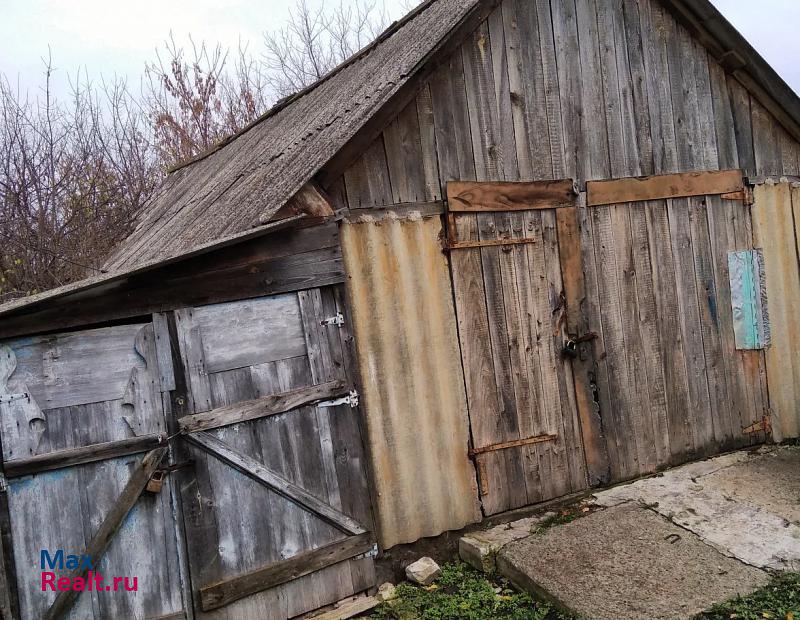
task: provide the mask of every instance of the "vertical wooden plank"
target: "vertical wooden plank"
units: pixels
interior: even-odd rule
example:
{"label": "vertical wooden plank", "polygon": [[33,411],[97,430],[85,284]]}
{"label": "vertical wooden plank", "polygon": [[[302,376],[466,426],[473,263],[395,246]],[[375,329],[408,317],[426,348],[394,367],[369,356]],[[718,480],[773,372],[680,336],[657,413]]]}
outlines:
{"label": "vertical wooden plank", "polygon": [[713,104],[714,120],[719,168],[723,170],[739,168],[739,157],[737,146],[736,126],[733,113],[733,104],[728,87],[727,79],[723,68],[716,62],[709,58],[709,67],[711,87],[711,96]]}
{"label": "vertical wooden plank", "polygon": [[392,190],[384,142],[382,134],[372,142],[361,157],[345,171],[344,177],[349,207],[352,209],[369,208],[393,203]]}
{"label": "vertical wooden plank", "polygon": [[422,147],[416,101],[414,100],[405,107],[383,132],[383,136],[391,186],[392,198],[394,203],[424,201],[426,197],[425,176],[422,166]]}
{"label": "vertical wooden plank", "polygon": [[689,390],[684,348],[685,344],[682,329],[677,287],[676,268],[671,246],[671,234],[667,205],[662,201],[654,201],[647,204],[647,227],[652,259],[652,275],[658,321],[659,342],[664,343],[662,350],[670,451],[673,464],[687,460],[693,451],[693,440],[690,427],[688,394]]}
{"label": "vertical wooden plank", "polygon": [[422,165],[426,200],[440,200],[443,194],[439,180],[439,171],[436,153],[436,142],[434,112],[430,87],[427,83],[420,91],[416,99],[416,104],[420,136],[420,142],[422,154]]}
{"label": "vertical wooden plank", "polygon": [[555,50],[554,34],[551,9],[549,0],[535,0],[530,4],[535,4],[538,24],[539,44],[539,50],[533,50],[534,55],[538,51],[538,61],[541,65],[543,80],[544,99],[551,154],[553,178],[563,178],[567,176],[565,163],[564,130],[562,118],[560,96],[558,88],[558,74]]}
{"label": "vertical wooden plank", "polygon": [[581,76],[583,67],[576,61],[580,56],[576,8],[574,0],[551,3],[552,23],[555,45],[556,61],[563,132],[564,166],[564,176],[577,179],[586,179],[585,159],[579,154],[586,149],[584,143],[587,134],[592,130],[583,126]]}
{"label": "vertical wooden plank", "polygon": [[781,159],[780,142],[777,124],[767,110],[756,101],[751,98],[752,129],[756,174],[764,176],[783,174],[783,168]]}
{"label": "vertical wooden plank", "polygon": [[747,90],[733,77],[727,77],[727,83],[730,97],[738,159],[738,164],[747,176],[755,176],[757,172],[753,139],[751,104],[751,99]]}
{"label": "vertical wooden plank", "polygon": [[[518,160],[522,176],[533,180],[558,178],[553,176],[553,160],[551,148],[546,93],[547,84],[541,59],[541,38],[536,6],[531,0],[505,0],[503,8],[506,23],[516,24],[515,28],[505,28],[506,36],[517,51],[508,50],[510,65],[514,66],[509,75],[510,84],[520,81],[511,87],[516,94],[524,97],[524,101],[515,106],[516,127],[520,127],[523,122],[527,130],[526,134],[516,133]],[[529,170],[530,176],[526,176]]]}
{"label": "vertical wooden plank", "polygon": [[643,41],[646,82],[652,134],[654,173],[659,174],[678,172],[676,137],[673,116],[671,89],[669,74],[667,43],[670,35],[667,22],[671,17],[666,13],[667,9],[654,0],[647,0],[639,3],[640,9],[641,32]]}
{"label": "vertical wooden plank", "polygon": [[[586,456],[589,486],[601,485],[610,481],[610,467],[606,442],[603,432],[598,403],[596,402],[591,377],[595,371],[595,364],[592,343],[578,345],[578,356],[573,363],[577,412],[579,417],[583,450]],[[578,209],[559,209],[557,215],[558,239],[561,269],[564,282],[566,309],[566,327],[571,338],[589,333],[589,323],[585,313],[586,289],[584,277],[578,216]]]}

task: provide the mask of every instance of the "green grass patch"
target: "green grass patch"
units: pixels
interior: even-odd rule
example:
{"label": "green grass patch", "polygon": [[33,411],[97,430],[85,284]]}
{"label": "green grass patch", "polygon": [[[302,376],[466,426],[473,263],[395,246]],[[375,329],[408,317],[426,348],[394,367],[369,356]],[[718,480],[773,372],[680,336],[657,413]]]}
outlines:
{"label": "green grass patch", "polygon": [[547,604],[533,600],[529,595],[517,591],[504,579],[493,576],[489,578],[466,564],[458,562],[442,566],[442,575],[433,586],[423,587],[403,583],[396,588],[397,597],[381,605],[372,612],[370,618],[400,620],[571,620],[574,618],[560,613]]}
{"label": "green grass patch", "polygon": [[766,586],[747,596],[737,598],[727,602],[716,605],[709,610],[697,616],[697,620],[771,620],[800,620],[800,573],[790,573],[777,576]]}

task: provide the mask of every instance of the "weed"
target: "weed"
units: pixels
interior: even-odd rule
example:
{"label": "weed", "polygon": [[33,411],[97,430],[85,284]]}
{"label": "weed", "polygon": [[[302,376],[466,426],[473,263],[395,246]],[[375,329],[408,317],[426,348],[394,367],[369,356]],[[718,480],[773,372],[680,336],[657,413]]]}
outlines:
{"label": "weed", "polygon": [[514,590],[506,580],[496,577],[488,578],[464,563],[453,563],[442,566],[442,575],[433,586],[423,587],[406,584],[399,585],[396,590],[396,598],[378,607],[370,617],[376,619],[399,620],[569,620],[573,617],[560,613],[547,604],[535,601],[528,595]]}
{"label": "weed", "polygon": [[800,620],[800,573],[787,573],[776,577],[766,586],[747,596],[737,598],[727,602],[716,605],[709,610],[697,616],[697,620],[727,620],[731,619],[742,620]]}

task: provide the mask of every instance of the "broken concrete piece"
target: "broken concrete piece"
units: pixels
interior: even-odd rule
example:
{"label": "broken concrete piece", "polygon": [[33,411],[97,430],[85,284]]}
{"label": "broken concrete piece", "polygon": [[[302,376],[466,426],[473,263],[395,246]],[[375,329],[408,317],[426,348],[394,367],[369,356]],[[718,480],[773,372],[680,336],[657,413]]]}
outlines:
{"label": "broken concrete piece", "polygon": [[437,563],[432,559],[428,557],[423,557],[406,567],[406,575],[409,580],[420,585],[427,586],[434,582],[441,574],[441,569]]}
{"label": "broken concrete piece", "polygon": [[383,584],[379,587],[377,592],[375,596],[379,601],[384,602],[394,599],[396,596],[396,587],[392,584],[387,582]]}
{"label": "broken concrete piece", "polygon": [[462,560],[479,570],[490,573],[495,571],[496,567],[495,559],[498,552],[509,543],[529,536],[539,528],[543,523],[556,516],[555,512],[548,512],[541,515],[527,518],[497,526],[488,530],[473,532],[462,537],[459,541],[459,555]]}
{"label": "broken concrete piece", "polygon": [[567,607],[582,617],[593,620],[614,620],[640,618],[662,620],[692,617],[715,603],[749,593],[769,582],[769,574],[725,556],[696,537],[650,510],[629,503],[593,513],[573,522],[544,530],[541,534],[510,543],[501,550],[497,559],[498,571],[518,586],[534,594],[548,598],[560,607]]}

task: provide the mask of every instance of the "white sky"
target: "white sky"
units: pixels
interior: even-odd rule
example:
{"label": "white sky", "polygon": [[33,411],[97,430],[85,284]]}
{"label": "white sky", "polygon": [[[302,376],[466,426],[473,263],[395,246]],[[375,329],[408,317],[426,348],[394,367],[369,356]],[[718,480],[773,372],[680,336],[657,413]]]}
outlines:
{"label": "white sky", "polygon": [[[196,41],[219,42],[226,46],[236,47],[240,41],[251,41],[251,49],[260,50],[261,32],[281,26],[293,1],[264,0],[0,0],[0,70],[13,82],[19,81],[23,89],[35,90],[41,83],[42,59],[51,50],[53,61],[64,86],[66,73],[74,75],[77,69],[86,70],[94,80],[101,74],[126,76],[132,83],[139,80],[145,61],[153,59],[155,49],[172,32],[178,41],[184,41],[190,33]],[[796,34],[800,23],[800,1],[790,0],[712,0],[720,9],[778,71],[796,91],[800,92],[800,37]],[[391,16],[396,18],[402,13],[400,0],[384,0]],[[323,0],[309,0],[312,6]]]}

